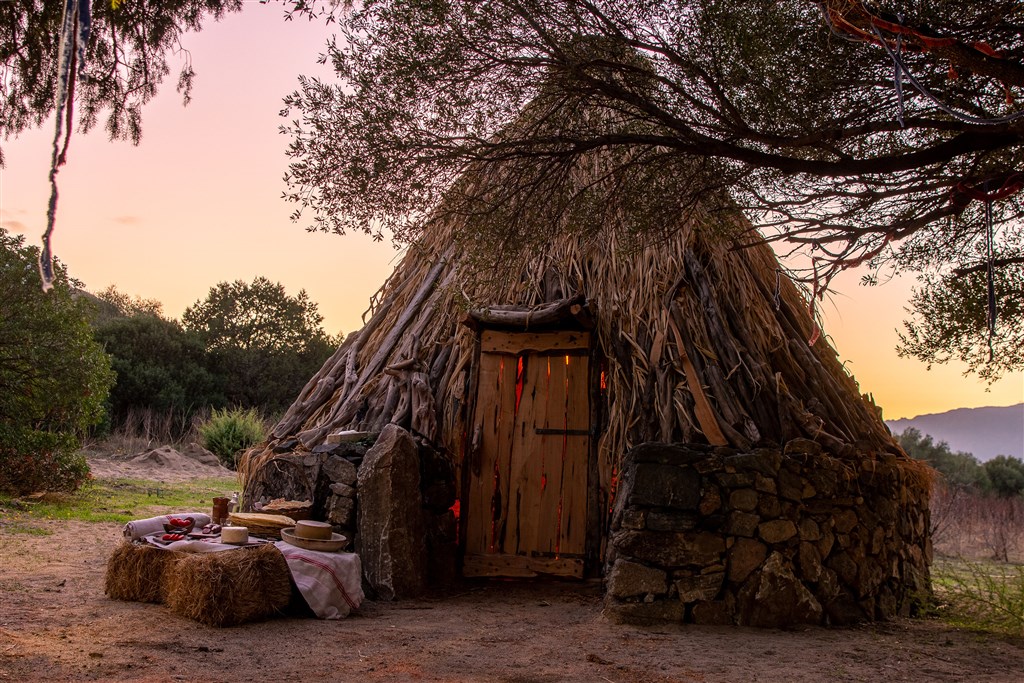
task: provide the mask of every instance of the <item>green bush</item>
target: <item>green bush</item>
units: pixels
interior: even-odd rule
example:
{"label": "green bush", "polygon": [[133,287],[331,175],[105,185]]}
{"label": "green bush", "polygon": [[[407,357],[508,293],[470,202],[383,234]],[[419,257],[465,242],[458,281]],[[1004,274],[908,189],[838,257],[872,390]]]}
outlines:
{"label": "green bush", "polygon": [[88,469],[83,459],[74,454],[82,436],[103,418],[104,404],[114,377],[108,357],[93,338],[88,321],[91,303],[76,294],[78,284],[58,261],[54,263],[55,281],[51,291],[43,292],[37,266],[39,248],[26,245],[22,236],[12,236],[0,227],[0,489],[20,494],[37,491],[72,490],[86,478]]}
{"label": "green bush", "polygon": [[71,434],[18,429],[0,424],[0,490],[19,495],[41,491],[60,492],[70,492],[76,490],[89,476],[89,467],[83,455],[76,452],[77,438]]}
{"label": "green bush", "polygon": [[255,410],[214,410],[210,418],[198,428],[205,447],[217,455],[223,465],[231,469],[235,469],[237,456],[239,452],[264,440],[266,432],[262,420]]}

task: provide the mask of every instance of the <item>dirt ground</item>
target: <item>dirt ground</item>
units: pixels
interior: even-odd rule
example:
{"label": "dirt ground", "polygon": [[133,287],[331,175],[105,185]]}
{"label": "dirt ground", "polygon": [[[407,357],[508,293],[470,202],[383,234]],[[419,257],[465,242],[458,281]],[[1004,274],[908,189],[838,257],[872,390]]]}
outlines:
{"label": "dirt ground", "polygon": [[102,594],[106,559],[121,540],[119,524],[41,522],[52,536],[11,533],[0,524],[0,681],[374,681],[486,681],[520,683],[572,681],[628,683],[711,682],[934,681],[1024,681],[1024,645],[1022,641],[960,631],[933,620],[904,620],[847,629],[805,628],[790,631],[684,626],[635,627],[612,625],[603,616],[599,583],[472,582],[419,599],[390,603],[365,603],[359,613],[339,622],[289,617],[224,629],[210,628],[175,615],[160,605],[113,601]]}

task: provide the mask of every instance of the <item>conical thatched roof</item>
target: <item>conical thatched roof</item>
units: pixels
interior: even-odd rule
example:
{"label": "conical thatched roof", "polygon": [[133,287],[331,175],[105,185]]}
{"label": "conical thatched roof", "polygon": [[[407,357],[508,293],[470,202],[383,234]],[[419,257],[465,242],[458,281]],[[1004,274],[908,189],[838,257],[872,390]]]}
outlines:
{"label": "conical thatched roof", "polygon": [[[467,171],[372,301],[363,330],[352,334],[309,382],[263,446],[248,457],[247,470],[254,473],[276,452],[312,450],[334,431],[351,428],[375,431],[392,421],[408,427],[461,463],[478,351],[476,327],[462,322],[489,318],[486,311],[515,309],[532,325],[523,312],[560,301],[584,301],[603,368],[598,449],[603,486],[608,483],[619,459],[631,446],[646,441],[709,443],[747,449],[761,445],[782,445],[795,438],[813,439],[839,457],[856,458],[883,450],[902,455],[872,402],[863,396],[808,312],[808,299],[781,270],[773,251],[764,243],[737,250],[729,235],[750,234],[748,222],[720,196],[708,197],[707,207],[674,206],[679,186],[707,176],[708,171],[653,149],[619,152],[597,151],[558,168],[521,158],[487,166],[485,172]],[[542,93],[516,123],[538,136],[558,134],[564,122],[557,117],[621,116],[582,99],[577,107],[558,101],[558,116],[551,115],[553,96]],[[638,245],[633,238],[638,223],[660,226],[660,238]],[[489,260],[480,234],[500,234],[502,260]]]}
{"label": "conical thatched roof", "polygon": [[606,390],[599,450],[606,472],[631,445],[650,440],[723,444],[740,448],[785,442],[800,437],[815,440],[842,458],[883,450],[899,453],[876,408],[861,392],[823,336],[810,345],[817,332],[804,295],[781,271],[773,252],[765,244],[734,251],[720,233],[694,221],[679,224],[669,237],[644,248],[623,250],[613,229],[557,236],[501,273],[483,274],[461,236],[467,219],[449,213],[434,220],[374,298],[364,329],[351,335],[308,384],[274,430],[261,454],[263,460],[274,451],[313,449],[331,432],[347,428],[377,430],[393,420],[414,430],[458,459],[461,451],[475,355],[475,329],[462,323],[472,310],[490,307],[531,308],[564,298],[583,297],[593,318],[596,344],[604,357]]}

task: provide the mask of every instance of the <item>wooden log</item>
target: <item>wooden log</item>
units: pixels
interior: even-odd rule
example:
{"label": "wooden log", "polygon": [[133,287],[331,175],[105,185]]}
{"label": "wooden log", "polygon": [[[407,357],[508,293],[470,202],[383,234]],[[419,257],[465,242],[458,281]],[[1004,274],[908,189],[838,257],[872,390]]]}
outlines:
{"label": "wooden log", "polygon": [[359,375],[358,383],[362,384],[372,375],[380,371],[385,361],[390,355],[395,345],[402,337],[409,323],[415,319],[419,312],[422,305],[433,292],[439,276],[447,265],[447,260],[439,259],[429,271],[410,302],[380,344],[372,358],[366,364]]}
{"label": "wooden log", "polygon": [[677,352],[687,380],[687,386],[694,399],[695,405],[695,415],[708,442],[713,445],[728,445],[729,441],[725,437],[714,412],[703,390],[700,377],[686,351],[683,335],[673,321],[670,318],[670,328],[673,333],[676,343]]}
{"label": "wooden log", "polygon": [[492,326],[525,329],[573,323],[586,327],[592,327],[593,320],[583,296],[578,295],[571,298],[529,308],[505,306],[495,306],[470,310],[464,323],[475,328]]}
{"label": "wooden log", "polygon": [[413,432],[421,435],[432,444],[436,443],[439,435],[435,404],[430,389],[428,376],[425,372],[412,373],[410,380],[411,386],[411,408],[412,412],[411,425]]}
{"label": "wooden log", "polygon": [[[432,292],[439,276],[447,263],[440,259],[431,269],[421,284],[407,307],[383,340],[371,359],[363,368],[354,385],[346,383],[343,393],[326,419],[319,425],[311,425],[297,436],[303,444],[308,446],[315,443],[332,428],[351,421],[359,411],[360,405],[365,399],[367,385],[371,378],[382,370],[383,363],[390,355],[398,341],[402,338],[408,324],[414,319],[423,303]],[[369,337],[365,328],[360,335],[360,344]],[[371,320],[370,325],[385,313],[380,310]],[[389,308],[394,299],[390,297],[385,307]]]}

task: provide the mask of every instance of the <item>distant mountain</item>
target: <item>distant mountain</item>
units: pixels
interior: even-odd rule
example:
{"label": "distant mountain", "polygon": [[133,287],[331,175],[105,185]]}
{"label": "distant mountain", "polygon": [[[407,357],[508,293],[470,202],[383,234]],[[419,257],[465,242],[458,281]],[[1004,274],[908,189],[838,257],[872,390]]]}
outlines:
{"label": "distant mountain", "polygon": [[971,453],[980,461],[984,462],[998,455],[1007,455],[1024,459],[1024,403],[1003,407],[961,408],[938,414],[930,414],[896,420],[886,421],[893,433],[898,434],[913,426],[923,434],[930,435],[936,443],[943,441],[947,442],[951,450]]}

